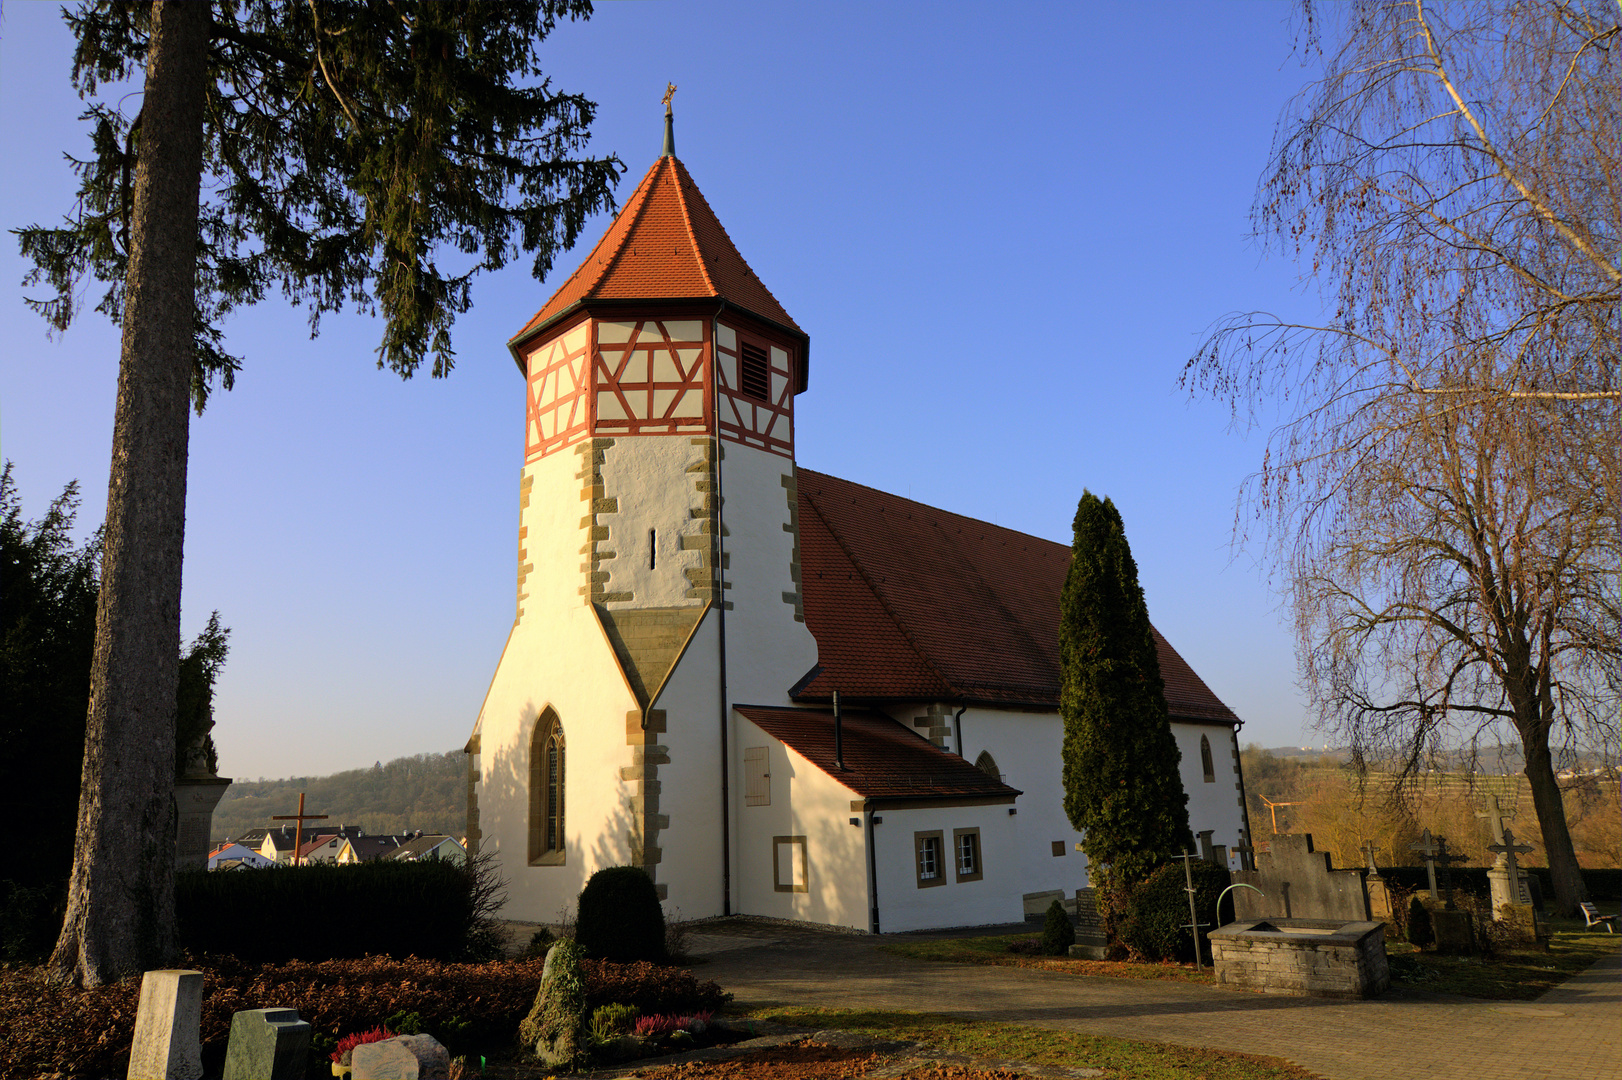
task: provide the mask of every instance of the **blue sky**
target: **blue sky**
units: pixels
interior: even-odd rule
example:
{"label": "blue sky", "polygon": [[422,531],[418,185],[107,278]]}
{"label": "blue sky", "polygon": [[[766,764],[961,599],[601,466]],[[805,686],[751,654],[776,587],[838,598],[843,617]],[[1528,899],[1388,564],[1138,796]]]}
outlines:
{"label": "blue sky", "polygon": [[[677,151],[747,259],[812,339],[811,389],[799,399],[798,456],[803,465],[1064,543],[1083,488],[1112,497],[1123,513],[1155,624],[1247,725],[1241,738],[1271,746],[1308,741],[1289,630],[1255,554],[1231,550],[1237,486],[1260,463],[1261,433],[1232,432],[1226,409],[1178,390],[1177,375],[1211,323],[1233,310],[1317,311],[1293,261],[1263,252],[1250,237],[1248,213],[1282,107],[1313,75],[1295,55],[1291,7],[1276,3],[1109,5],[638,3],[604,4],[590,22],[565,26],[544,46],[553,85],[599,102],[592,150],[622,157],[624,198],[659,152],[664,83],[676,81]],[[529,278],[526,259],[477,283],[474,308],[454,329],[459,365],[448,380],[401,379],[374,366],[380,326],[357,316],[328,318],[312,342],[302,313],[270,301],[227,324],[229,348],[247,358],[236,388],[192,422],[183,625],[189,639],[216,608],[234,633],[215,711],[222,773],[239,777],[315,775],[405,754],[459,748],[470,730],[512,618],[524,386],[504,346],[607,227],[602,217],[544,284]],[[55,342],[22,303],[24,266],[9,235],[0,246],[0,453],[13,462],[29,517],[75,477],[84,490],[83,526],[103,516],[118,353],[117,331],[92,312]],[[10,2],[0,11],[1,228],[56,221],[69,210],[74,186],[61,154],[88,151],[69,77],[71,41],[53,4]]]}

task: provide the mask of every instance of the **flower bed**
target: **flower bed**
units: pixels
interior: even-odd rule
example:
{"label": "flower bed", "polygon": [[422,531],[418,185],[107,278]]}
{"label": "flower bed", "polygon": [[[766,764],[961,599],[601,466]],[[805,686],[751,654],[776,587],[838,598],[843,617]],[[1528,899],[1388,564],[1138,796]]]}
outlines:
{"label": "flower bed", "polygon": [[[473,964],[386,958],[252,965],[221,956],[185,962],[206,976],[201,1029],[206,1065],[221,1068],[232,1015],[239,1010],[276,1006],[294,1008],[314,1029],[317,1052],[324,1060],[339,1036],[376,1027],[401,1014],[415,1014],[415,1021],[458,1054],[511,1044],[519,1022],[532,1006],[544,963],[540,958]],[[85,991],[46,986],[40,967],[0,968],[0,1077],[60,1074],[64,1077],[122,1076],[126,1070],[139,995],[139,978]],[[717,1008],[726,996],[714,982],[698,982],[690,972],[648,964],[616,965],[589,961],[582,967],[589,1003],[631,1002],[642,1012],[691,1013]]]}

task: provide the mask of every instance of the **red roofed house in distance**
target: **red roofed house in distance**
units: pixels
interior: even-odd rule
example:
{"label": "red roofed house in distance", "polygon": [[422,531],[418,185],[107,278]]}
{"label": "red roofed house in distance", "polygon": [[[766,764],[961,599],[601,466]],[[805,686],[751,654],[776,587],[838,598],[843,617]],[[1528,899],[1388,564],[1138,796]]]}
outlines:
{"label": "red roofed house in distance", "polygon": [[[594,250],[509,343],[527,395],[515,620],[469,741],[469,849],[494,852],[509,886],[508,917],[542,921],[571,904],[596,868],[643,865],[670,908],[689,918],[741,912],[878,931],[1015,922],[1086,885],[1086,866],[1061,805],[1057,607],[1070,549],[795,466],[794,406],[809,380],[809,338],[745,262],[675,152],[668,113],[665,148]],[[1247,839],[1237,763],[1237,718],[1157,634],[1192,827],[1207,845],[1232,847]]]}

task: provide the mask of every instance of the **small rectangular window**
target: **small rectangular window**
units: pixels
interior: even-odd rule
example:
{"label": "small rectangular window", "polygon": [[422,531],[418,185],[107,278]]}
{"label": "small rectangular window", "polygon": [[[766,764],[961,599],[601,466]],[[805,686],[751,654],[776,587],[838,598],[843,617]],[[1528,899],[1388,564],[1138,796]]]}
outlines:
{"label": "small rectangular window", "polygon": [[943,832],[937,831],[915,833],[915,851],[917,884],[919,888],[941,885],[946,883],[943,862]]}
{"label": "small rectangular window", "polygon": [[775,836],[773,841],[774,890],[778,892],[808,892],[808,868],[805,836]]}
{"label": "small rectangular window", "polygon": [[1052,856],[1057,857],[1063,857],[1066,853],[1066,849],[1064,841],[1051,841]]}
{"label": "small rectangular window", "polygon": [[770,365],[766,350],[746,342],[741,344],[741,370],[740,387],[744,395],[759,401],[770,403]]}
{"label": "small rectangular window", "polygon": [[956,881],[961,882],[982,880],[982,871],[979,828],[974,828],[954,829],[954,843],[956,866]]}
{"label": "small rectangular window", "polygon": [[746,782],[745,800],[746,806],[765,806],[771,804],[771,791],[768,754],[767,747],[745,747],[744,759]]}

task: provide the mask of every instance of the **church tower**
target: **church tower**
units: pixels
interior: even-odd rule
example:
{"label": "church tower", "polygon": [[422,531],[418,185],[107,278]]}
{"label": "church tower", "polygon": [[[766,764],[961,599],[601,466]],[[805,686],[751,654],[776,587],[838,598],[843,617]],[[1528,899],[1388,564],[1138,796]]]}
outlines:
{"label": "church tower", "polygon": [[675,152],[668,93],[664,149],[593,251],[508,344],[526,394],[524,457],[520,480],[516,618],[469,744],[469,845],[497,853],[515,918],[553,919],[600,866],[644,865],[668,901],[689,918],[728,912],[738,765],[727,714],[733,702],[788,704],[787,690],[817,662],[816,646],[804,623],[799,584],[793,432],[795,396],[807,387],[809,340],[737,250]]}

